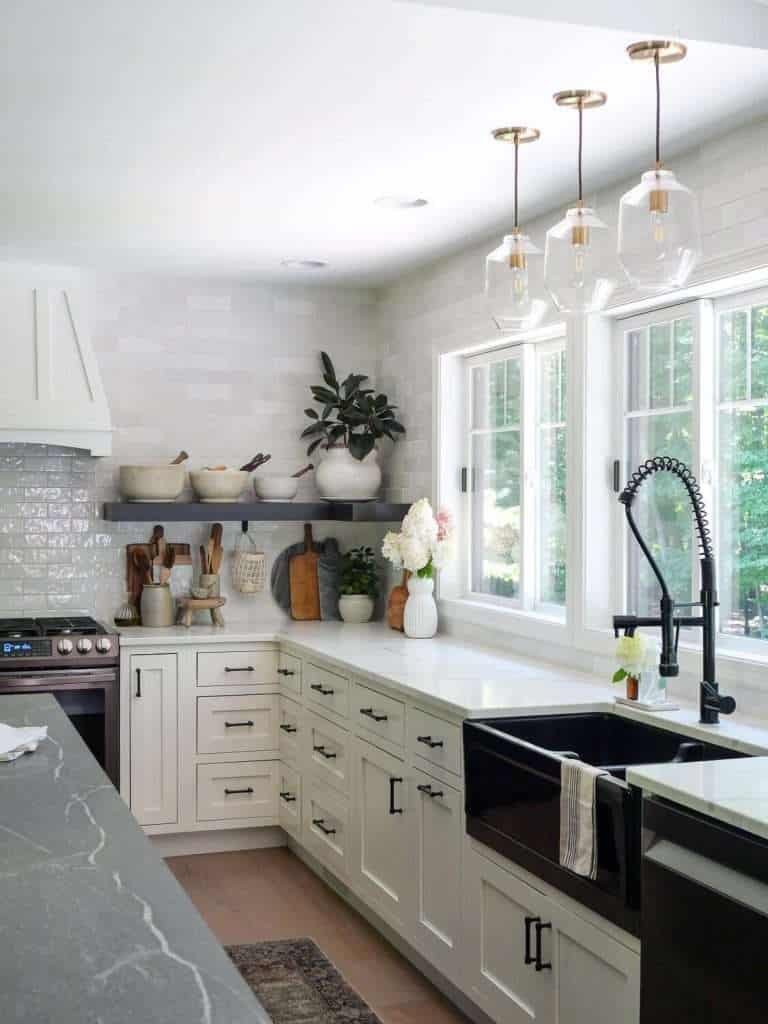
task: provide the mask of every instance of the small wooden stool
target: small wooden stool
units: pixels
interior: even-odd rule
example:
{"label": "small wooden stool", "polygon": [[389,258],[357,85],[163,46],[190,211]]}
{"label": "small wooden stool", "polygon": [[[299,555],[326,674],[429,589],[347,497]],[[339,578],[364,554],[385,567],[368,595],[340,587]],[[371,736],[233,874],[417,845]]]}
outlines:
{"label": "small wooden stool", "polygon": [[195,598],[191,597],[183,597],[178,599],[178,624],[190,628],[192,624],[193,614],[196,610],[209,610],[213,626],[224,627],[225,623],[220,609],[226,604],[226,597]]}

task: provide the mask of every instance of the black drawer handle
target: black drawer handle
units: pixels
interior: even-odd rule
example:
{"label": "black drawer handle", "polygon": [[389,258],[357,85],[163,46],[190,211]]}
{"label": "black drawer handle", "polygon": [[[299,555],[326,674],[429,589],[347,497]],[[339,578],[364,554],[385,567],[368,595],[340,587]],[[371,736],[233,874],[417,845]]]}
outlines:
{"label": "black drawer handle", "polygon": [[404,782],[402,777],[390,777],[389,782],[390,791],[389,810],[389,815],[403,814],[403,809],[395,807],[395,791],[394,793],[395,784]]}
{"label": "black drawer handle", "polygon": [[526,916],[524,920],[525,922],[525,948],[524,961],[525,965],[529,965],[535,962],[536,958],[531,954],[531,925],[535,923],[540,923],[541,918],[533,916]]}
{"label": "black drawer handle", "polygon": [[370,718],[376,722],[388,721],[388,716],[385,714],[378,714],[371,708],[360,708],[359,710],[360,714]]}
{"label": "black drawer handle", "polygon": [[328,752],[324,745],[316,745],[312,747],[314,751],[319,753],[323,757],[327,759],[335,759],[338,755],[334,752]]}
{"label": "black drawer handle", "polygon": [[336,828],[328,828],[325,824],[323,819],[313,819],[312,824],[316,827],[322,832],[326,835],[336,835]]}
{"label": "black drawer handle", "polygon": [[251,787],[240,789],[231,789],[225,788],[224,792],[225,795],[246,794],[252,794],[255,790]]}
{"label": "black drawer handle", "polygon": [[293,733],[297,732],[297,727],[291,725],[287,723],[283,723],[278,727],[286,733]]}
{"label": "black drawer handle", "polygon": [[236,667],[225,666],[225,673],[243,672],[247,672],[249,673],[255,671],[254,666]]}
{"label": "black drawer handle", "polygon": [[311,684],[309,688],[313,690],[324,696],[333,695],[335,691],[331,688],[325,688],[320,684]]}
{"label": "black drawer handle", "polygon": [[286,676],[292,676],[296,675],[295,670],[291,670],[286,668],[278,668],[277,673]]}
{"label": "black drawer handle", "polygon": [[141,669],[137,667],[136,672],[136,691],[135,695],[137,698],[141,698]]}
{"label": "black drawer handle", "polygon": [[535,970],[539,972],[546,969],[552,969],[552,962],[542,962],[542,942],[541,935],[542,931],[546,929],[551,930],[553,924],[549,923],[542,923],[540,919],[536,919],[534,926],[536,934],[536,955]]}
{"label": "black drawer handle", "polygon": [[431,736],[417,736],[417,741],[428,746],[428,747],[432,749],[440,747],[441,749],[444,745],[444,740],[433,740]]}
{"label": "black drawer handle", "polygon": [[417,790],[423,793],[432,799],[445,796],[443,791],[434,791],[429,783],[422,785],[418,785]]}
{"label": "black drawer handle", "polygon": [[296,796],[291,794],[290,791],[284,791],[279,794],[281,798],[284,802],[288,803],[296,801]]}
{"label": "black drawer handle", "polygon": [[251,719],[246,721],[238,722],[231,722],[225,721],[225,728],[240,727],[251,727],[255,724]]}

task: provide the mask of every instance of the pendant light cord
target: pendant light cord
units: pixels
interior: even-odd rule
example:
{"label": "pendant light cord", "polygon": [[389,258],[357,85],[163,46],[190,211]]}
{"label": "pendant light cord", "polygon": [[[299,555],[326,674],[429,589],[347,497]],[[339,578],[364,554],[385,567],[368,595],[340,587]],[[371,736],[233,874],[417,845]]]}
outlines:
{"label": "pendant light cord", "polygon": [[518,166],[519,144],[519,135],[515,132],[514,143],[514,229],[516,233],[519,231],[518,204]]}
{"label": "pendant light cord", "polygon": [[654,55],[656,91],[656,135],[655,139],[656,153],[656,165],[658,169],[661,166],[660,155],[660,135],[661,113],[660,78],[660,63],[658,49]]}
{"label": "pendant light cord", "polygon": [[578,106],[578,113],[579,117],[578,128],[578,197],[579,205],[581,205],[583,197],[582,162],[583,140],[583,103],[580,99]]}

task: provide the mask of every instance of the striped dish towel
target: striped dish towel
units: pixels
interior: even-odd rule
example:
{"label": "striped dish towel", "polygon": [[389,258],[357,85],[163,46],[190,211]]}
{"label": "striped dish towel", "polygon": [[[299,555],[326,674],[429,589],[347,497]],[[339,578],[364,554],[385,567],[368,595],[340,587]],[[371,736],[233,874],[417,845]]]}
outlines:
{"label": "striped dish towel", "polygon": [[564,758],[561,763],[560,832],[559,863],[575,874],[592,879],[596,879],[597,871],[596,798],[596,784],[598,777],[609,773],[578,760]]}

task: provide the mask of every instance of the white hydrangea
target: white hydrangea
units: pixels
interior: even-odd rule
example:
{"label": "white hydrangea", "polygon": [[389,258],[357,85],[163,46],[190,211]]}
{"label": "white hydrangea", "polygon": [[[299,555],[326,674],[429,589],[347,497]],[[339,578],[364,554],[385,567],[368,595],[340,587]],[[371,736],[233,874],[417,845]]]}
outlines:
{"label": "white hydrangea", "polygon": [[411,506],[403,521],[401,531],[402,535],[418,538],[425,544],[430,545],[435,542],[437,538],[438,526],[430,502],[425,497],[417,501]]}
{"label": "white hydrangea", "polygon": [[402,559],[400,547],[401,538],[400,534],[390,531],[384,536],[382,544],[382,553],[385,558],[392,563],[395,568],[402,568]]}
{"label": "white hydrangea", "polygon": [[424,568],[429,562],[431,555],[430,547],[421,537],[407,534],[402,534],[400,541],[400,551],[403,567],[414,573]]}
{"label": "white hydrangea", "polygon": [[449,514],[443,510],[435,516],[429,501],[424,497],[413,504],[404,518],[400,534],[388,532],[382,543],[382,554],[397,568],[403,567],[411,572],[430,576],[448,562],[453,553],[451,540],[453,532]]}

